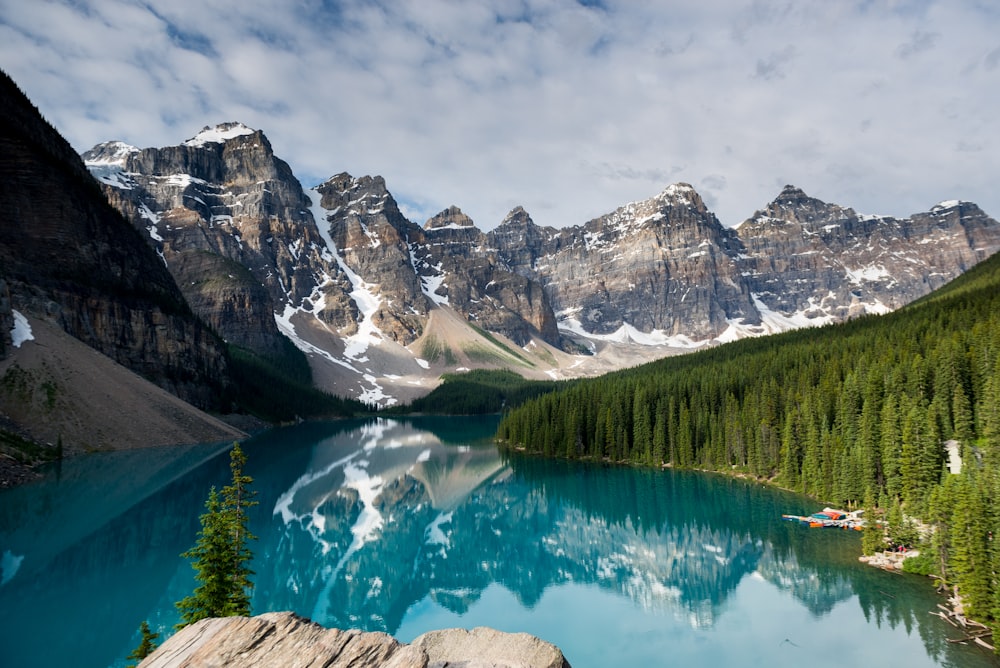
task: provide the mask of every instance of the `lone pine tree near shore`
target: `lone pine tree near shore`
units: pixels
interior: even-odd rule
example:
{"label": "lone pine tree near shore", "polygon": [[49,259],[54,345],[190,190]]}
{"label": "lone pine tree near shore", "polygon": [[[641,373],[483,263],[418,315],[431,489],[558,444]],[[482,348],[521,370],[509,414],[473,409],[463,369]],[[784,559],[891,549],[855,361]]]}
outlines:
{"label": "lone pine tree near shore", "polygon": [[140,626],[141,642],[126,658],[135,662],[127,665],[127,668],[133,668],[155,650],[157,646],[157,640],[160,634],[152,632],[147,621],[144,620]]}
{"label": "lone pine tree near shore", "polygon": [[214,487],[210,491],[201,520],[201,528],[196,545],[181,556],[192,560],[192,566],[197,572],[195,577],[199,584],[192,594],[175,604],[181,613],[181,622],[177,625],[178,629],[205,618],[232,616],[248,616],[250,612],[250,597],[253,587],[251,577],[254,573],[248,566],[253,554],[247,546],[248,541],[257,539],[248,529],[247,509],[258,504],[253,498],[257,493],[248,489],[254,480],[242,472],[247,458],[237,442],[229,455],[233,482],[222,489],[221,496]]}

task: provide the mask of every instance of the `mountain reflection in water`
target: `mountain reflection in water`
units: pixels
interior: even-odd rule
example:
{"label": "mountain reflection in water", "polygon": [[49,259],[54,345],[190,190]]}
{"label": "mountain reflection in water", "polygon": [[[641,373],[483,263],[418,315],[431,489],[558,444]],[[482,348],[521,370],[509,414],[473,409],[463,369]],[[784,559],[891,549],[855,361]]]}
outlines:
{"label": "mountain reflection in water", "polygon": [[[274,522],[261,537],[265,553],[272,556],[258,573],[258,594],[273,609],[295,608],[327,626],[355,626],[394,633],[412,603],[426,597],[460,614],[494,581],[511,590],[522,604],[532,607],[548,587],[568,582],[593,584],[627,596],[645,608],[674,612],[698,626],[710,626],[731,592],[751,572],[793,592],[817,615],[853,594],[849,581],[840,576],[820,578],[814,570],[803,573],[791,549],[789,528],[774,520],[789,508],[777,502],[773,491],[739,481],[699,474],[643,471],[500,456],[492,446],[452,447],[406,421],[380,420],[332,437],[315,446],[307,468],[273,503]],[[836,536],[833,541],[843,547],[850,537]]]}
{"label": "mountain reflection in water", "polygon": [[[574,666],[660,662],[668,651],[672,661],[701,660],[732,665],[848,664],[851,659],[905,659],[908,665],[996,665],[992,657],[945,642],[946,626],[928,613],[936,602],[929,586],[920,579],[890,575],[858,564],[859,540],[854,532],[810,530],[781,520],[781,513],[806,513],[815,503],[750,482],[694,472],[654,471],[500,455],[491,441],[497,418],[427,418],[313,423],[272,430],[243,444],[260,503],[252,512],[255,583],[253,611],[293,610],[324,625],[386,631],[405,641],[431,627],[487,624],[504,630],[533,632],[560,645]],[[135,488],[111,509],[95,501],[139,467],[134,456],[105,456],[55,477],[0,498],[0,553],[18,557],[18,570],[0,584],[0,663],[115,665],[137,644],[136,628],[143,619],[167,634],[178,618],[173,604],[193,588],[192,569],[179,555],[193,543],[208,487],[227,484],[229,460],[217,449],[178,451],[178,461],[152,460],[162,473],[144,472],[140,481],[162,481],[159,488]],[[80,501],[68,514],[80,528],[60,528],[52,503],[67,503],[67,491]],[[63,628],[65,643],[49,642],[52,627]],[[98,510],[84,517],[91,496]],[[32,534],[32,527],[44,526],[46,535]],[[78,480],[92,481],[86,494]]]}

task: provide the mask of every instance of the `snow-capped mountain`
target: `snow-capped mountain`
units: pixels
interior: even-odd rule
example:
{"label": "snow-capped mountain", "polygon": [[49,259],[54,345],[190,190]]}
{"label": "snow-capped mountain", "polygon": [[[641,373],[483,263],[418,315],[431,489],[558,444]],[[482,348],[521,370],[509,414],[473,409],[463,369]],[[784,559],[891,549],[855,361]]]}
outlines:
{"label": "snow-capped mountain", "polygon": [[[318,384],[325,389],[378,404],[425,393],[442,369],[483,365],[538,367],[518,346],[560,337],[542,288],[506,270],[488,253],[462,259],[447,248],[457,233],[451,226],[422,228],[403,217],[381,177],[334,176],[306,194],[285,162],[275,156],[264,134],[235,122],[205,129],[177,147],[137,149],[119,142],[104,143],[82,154],[87,165],[103,185],[110,200],[148,237],[195,311],[228,341],[267,356],[280,352],[282,332],[310,356]],[[458,239],[459,254],[468,240],[481,250],[486,236],[469,226],[480,239]],[[511,337],[509,344],[494,337]]]}
{"label": "snow-capped mountain", "polygon": [[1000,248],[1000,226],[974,204],[956,201],[944,202],[906,219],[866,215],[812,198],[788,185],[774,201],[735,229],[744,248],[738,261],[767,331],[839,321],[862,313],[886,313],[936,289]]}
{"label": "snow-capped mountain", "polygon": [[516,272],[540,281],[549,293],[564,333],[583,340],[594,350],[601,341],[644,345],[686,347],[717,338],[724,332],[727,318],[742,318],[755,323],[759,318],[738,269],[739,243],[731,231],[723,227],[691,186],[676,183],[649,200],[631,203],[583,225],[560,229],[538,228],[524,211],[516,208],[490,236],[502,256]]}
{"label": "snow-capped mountain", "polygon": [[538,226],[522,208],[515,208],[497,228],[485,234],[455,206],[419,225],[405,218],[381,177],[338,174],[306,193],[262,133],[235,122],[207,128],[177,147],[139,149],[120,142],[101,144],[83,156],[115,205],[147,235],[196,312],[228,340],[266,355],[280,348],[280,330],[309,355],[317,384],[325,390],[385,405],[426,393],[443,371],[480,367],[509,367],[534,378],[590,375],[711,344],[892,310],[933,290],[1000,248],[1000,225],[971,203],[946,202],[906,219],[865,215],[811,198],[792,186],[735,229],[724,228],[691,185],[674,183],[649,200],[631,203],[585,224],[561,229]]}
{"label": "snow-capped mountain", "polygon": [[611,341],[657,346],[690,347],[840,321],[862,314],[885,313],[932,291],[1000,248],[1000,225],[971,203],[946,202],[906,219],[859,215],[852,210],[810,198],[794,186],[787,186],[773,202],[734,229],[724,228],[689,184],[674,184],[651,199],[626,205],[585,225],[558,230],[536,226],[522,209],[515,209],[489,237],[512,269],[543,284],[551,298],[563,333],[595,344]]}
{"label": "snow-capped mountain", "polygon": [[268,356],[280,350],[280,335],[273,315],[287,303],[299,304],[328,281],[348,286],[346,279],[329,256],[309,210],[310,203],[287,164],[275,157],[266,136],[238,123],[228,123],[202,131],[179,146],[139,150],[116,141],[101,145],[83,154],[85,163],[104,185],[110,200],[148,237],[179,285],[194,310],[227,340]]}

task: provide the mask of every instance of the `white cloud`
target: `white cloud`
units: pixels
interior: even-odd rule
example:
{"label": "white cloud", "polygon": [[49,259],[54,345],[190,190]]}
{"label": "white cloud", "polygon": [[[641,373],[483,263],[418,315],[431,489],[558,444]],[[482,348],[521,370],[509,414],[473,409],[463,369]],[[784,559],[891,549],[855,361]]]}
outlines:
{"label": "white cloud", "polygon": [[417,223],[449,205],[458,204],[483,228],[492,228],[514,205],[523,205],[539,224],[558,226],[583,222],[629,201],[649,197],[674,180],[693,183],[725,224],[736,224],[775,197],[785,183],[796,184],[815,196],[866,212],[905,215],[952,197],[976,201],[994,216],[1000,216],[997,102],[1000,16],[974,2],[877,0],[870,2],[787,2],[719,0],[671,6],[608,0],[595,8],[570,0],[498,0],[470,3],[451,0],[363,1],[300,0],[290,3],[265,1],[0,0],[0,64],[78,150],[114,137],[141,146],[178,144],[208,124],[236,119],[263,130],[307,187],[334,173],[380,174]]}

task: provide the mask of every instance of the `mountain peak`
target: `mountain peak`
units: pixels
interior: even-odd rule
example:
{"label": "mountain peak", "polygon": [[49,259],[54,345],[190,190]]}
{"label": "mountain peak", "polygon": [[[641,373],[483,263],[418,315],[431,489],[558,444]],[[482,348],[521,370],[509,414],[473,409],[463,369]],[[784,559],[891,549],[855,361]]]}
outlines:
{"label": "mountain peak", "polygon": [[141,151],[136,147],[121,141],[114,140],[95,145],[95,146],[81,155],[82,159],[88,167],[101,166],[123,166],[128,155]]}
{"label": "mountain peak", "polygon": [[946,200],[938,203],[931,207],[930,211],[935,212],[943,210],[951,209],[970,204],[971,203],[959,200]]}
{"label": "mountain peak", "polygon": [[253,134],[257,131],[239,122],[227,122],[212,126],[206,126],[194,137],[182,143],[186,146],[201,147],[208,143],[224,143],[228,140],[236,137]]}
{"label": "mountain peak", "polygon": [[787,205],[805,201],[813,200],[814,198],[809,197],[803,190],[791,184],[784,186],[780,194],[775,198],[774,203]]}
{"label": "mountain peak", "polygon": [[654,198],[660,200],[668,200],[676,203],[687,204],[692,204],[701,198],[693,186],[684,182],[680,182],[669,185]]}
{"label": "mountain peak", "polygon": [[511,210],[505,217],[501,224],[510,224],[517,223],[524,224],[533,222],[529,214],[522,206],[518,205]]}
{"label": "mountain peak", "polygon": [[690,184],[683,182],[678,182],[667,186],[664,190],[650,200],[646,200],[646,202],[656,202],[672,206],[678,206],[691,208],[700,211],[707,211],[703,200],[695,188]]}
{"label": "mountain peak", "polygon": [[424,226],[424,230],[449,229],[462,229],[473,228],[474,224],[472,219],[461,211],[459,207],[453,205],[427,220]]}

